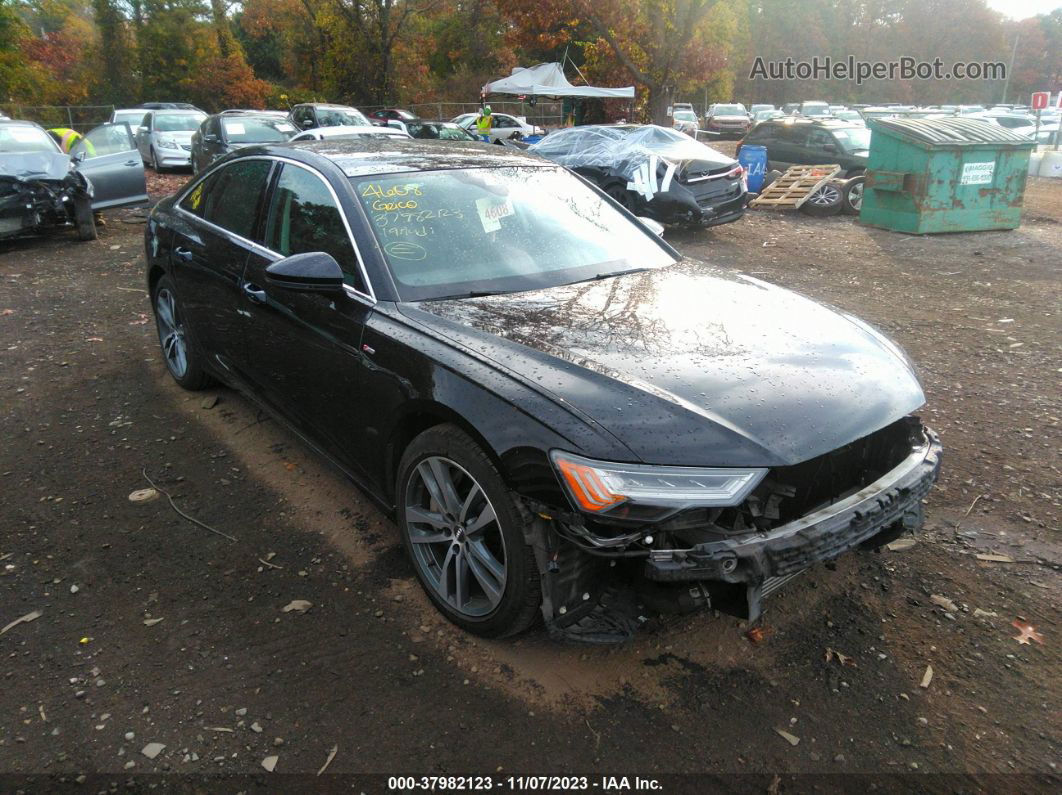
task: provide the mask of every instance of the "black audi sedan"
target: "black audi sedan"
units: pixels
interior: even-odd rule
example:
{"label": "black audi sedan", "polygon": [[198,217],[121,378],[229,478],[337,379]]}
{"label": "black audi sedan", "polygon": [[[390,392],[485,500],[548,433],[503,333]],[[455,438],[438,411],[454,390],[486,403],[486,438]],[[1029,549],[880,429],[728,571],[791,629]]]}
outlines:
{"label": "black audi sedan", "polygon": [[865,322],[760,280],[684,258],[617,202],[568,170],[529,155],[485,144],[358,140],[253,147],[228,156],[154,209],[146,228],[147,279],[165,364],[180,387],[195,390],[218,380],[247,394],[333,463],[394,518],[416,575],[438,609],[457,625],[485,637],[517,634],[541,615],[552,633],[601,643],[629,637],[646,609],[689,610],[709,604],[757,618],[764,597],[798,572],[861,545],[878,545],[922,524],[922,501],[937,477],[941,445],[913,414],[925,401],[913,365],[896,345]]}

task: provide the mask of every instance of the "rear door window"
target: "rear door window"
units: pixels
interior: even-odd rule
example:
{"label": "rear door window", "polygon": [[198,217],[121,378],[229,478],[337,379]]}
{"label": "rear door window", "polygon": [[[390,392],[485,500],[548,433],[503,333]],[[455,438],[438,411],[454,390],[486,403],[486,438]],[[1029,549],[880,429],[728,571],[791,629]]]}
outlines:
{"label": "rear door window", "polygon": [[265,246],[284,256],[317,251],[326,252],[334,257],[345,274],[346,283],[367,295],[367,289],[361,276],[358,260],[340,208],[331,190],[320,176],[304,168],[291,164],[285,164],[278,180],[267,219],[265,233]]}
{"label": "rear door window", "polygon": [[247,240],[255,240],[255,223],[273,161],[256,159],[239,160],[223,168],[205,198],[205,208],[204,219]]}

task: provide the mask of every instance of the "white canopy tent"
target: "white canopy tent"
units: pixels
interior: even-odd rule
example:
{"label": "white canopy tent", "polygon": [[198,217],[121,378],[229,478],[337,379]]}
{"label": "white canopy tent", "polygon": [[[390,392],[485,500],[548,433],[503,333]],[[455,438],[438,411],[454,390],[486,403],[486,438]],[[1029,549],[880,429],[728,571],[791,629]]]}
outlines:
{"label": "white canopy tent", "polygon": [[541,64],[531,67],[515,67],[511,75],[485,84],[482,90],[483,95],[496,94],[511,94],[532,97],[584,97],[626,99],[633,99],[635,95],[635,86],[619,88],[607,88],[587,86],[573,86],[566,78],[560,63],[554,62]]}

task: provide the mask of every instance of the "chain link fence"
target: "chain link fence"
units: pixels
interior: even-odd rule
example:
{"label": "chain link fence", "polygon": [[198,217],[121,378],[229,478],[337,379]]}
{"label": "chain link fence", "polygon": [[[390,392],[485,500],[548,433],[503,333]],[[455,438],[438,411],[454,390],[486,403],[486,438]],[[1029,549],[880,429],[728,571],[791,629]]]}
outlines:
{"label": "chain link fence", "polygon": [[36,122],[46,129],[60,127],[71,128],[85,134],[93,128],[108,121],[116,106],[110,105],[93,105],[39,106],[8,103],[2,103],[0,107],[1,111],[11,118]]}

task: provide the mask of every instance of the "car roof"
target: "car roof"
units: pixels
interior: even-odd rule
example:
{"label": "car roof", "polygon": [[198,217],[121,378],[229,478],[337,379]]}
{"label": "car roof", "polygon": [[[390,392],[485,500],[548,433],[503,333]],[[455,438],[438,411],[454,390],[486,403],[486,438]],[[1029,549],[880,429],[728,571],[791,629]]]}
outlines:
{"label": "car roof", "polygon": [[493,144],[469,142],[429,141],[400,137],[372,139],[305,141],[271,144],[242,151],[285,156],[303,153],[325,158],[333,162],[349,177],[464,168],[532,166],[556,166],[542,158],[514,149]]}
{"label": "car roof", "polygon": [[0,119],[0,124],[7,125],[15,125],[35,127],[43,130],[44,128],[39,124],[30,120],[14,119],[5,117]]}
{"label": "car roof", "polygon": [[777,119],[769,120],[763,123],[771,123],[777,126],[815,126],[831,129],[856,127],[859,125],[853,125],[850,121],[830,118],[819,119],[788,117],[785,121]]}

